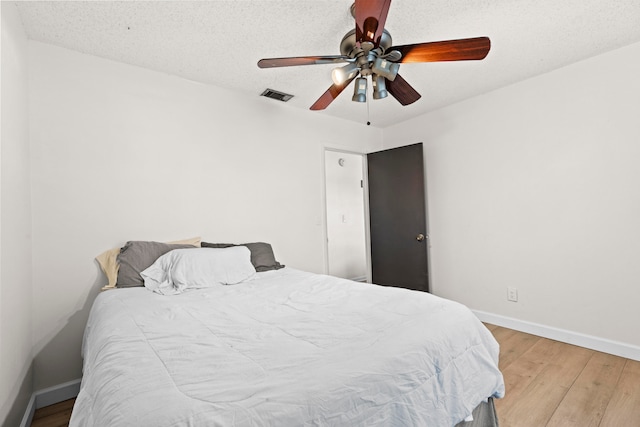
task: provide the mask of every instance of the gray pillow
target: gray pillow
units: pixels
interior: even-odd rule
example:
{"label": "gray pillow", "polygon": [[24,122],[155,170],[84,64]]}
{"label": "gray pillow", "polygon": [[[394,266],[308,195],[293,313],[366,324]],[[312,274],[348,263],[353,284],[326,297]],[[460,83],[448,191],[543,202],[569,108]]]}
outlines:
{"label": "gray pillow", "polygon": [[121,249],[117,259],[119,266],[116,287],[120,288],[137,287],[141,287],[145,285],[140,273],[150,266],[161,256],[174,249],[191,248],[195,248],[195,246],[188,244],[171,244],[149,241],[129,241]]}
{"label": "gray pillow", "polygon": [[225,248],[233,246],[245,246],[251,251],[251,262],[258,272],[281,269],[285,266],[276,261],[271,245],[263,242],[247,243],[238,245],[225,243],[212,243],[202,242],[200,247],[219,248]]}

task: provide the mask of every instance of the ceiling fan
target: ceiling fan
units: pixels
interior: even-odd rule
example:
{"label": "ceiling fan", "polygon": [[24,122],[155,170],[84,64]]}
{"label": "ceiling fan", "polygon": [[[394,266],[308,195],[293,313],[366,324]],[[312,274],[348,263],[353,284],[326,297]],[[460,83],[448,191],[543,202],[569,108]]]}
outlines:
{"label": "ceiling fan", "polygon": [[355,20],[355,29],[350,31],[344,36],[340,45],[341,55],[290,57],[261,59],[258,63],[259,68],[266,68],[335,63],[347,63],[346,65],[336,68],[332,72],[333,85],[309,108],[313,110],[324,110],[355,78],[356,82],[352,100],[358,102],[366,102],[367,84],[369,76],[373,87],[373,99],[379,99],[387,97],[389,93],[403,105],[410,105],[422,96],[398,74],[400,63],[439,62],[445,61],[482,60],[487,56],[491,45],[489,37],[483,37],[393,46],[390,33],[384,27],[391,0],[355,0],[351,7],[351,13]]}

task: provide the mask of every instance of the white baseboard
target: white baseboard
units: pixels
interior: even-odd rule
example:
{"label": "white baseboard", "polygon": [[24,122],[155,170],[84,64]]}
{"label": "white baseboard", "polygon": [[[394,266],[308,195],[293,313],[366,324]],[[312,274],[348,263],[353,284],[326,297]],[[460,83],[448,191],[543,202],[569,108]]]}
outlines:
{"label": "white baseboard", "polygon": [[640,347],[634,345],[580,333],[522,320],[477,310],[472,310],[479,319],[484,322],[531,334],[606,353],[638,361],[640,361]]}
{"label": "white baseboard", "polygon": [[20,427],[30,427],[32,422],[35,411],[35,392],[31,397],[28,404],[24,415],[22,420],[20,424]]}
{"label": "white baseboard", "polygon": [[20,427],[30,427],[36,409],[38,409],[70,399],[77,397],[80,389],[81,380],[78,379],[34,392],[25,411]]}
{"label": "white baseboard", "polygon": [[80,389],[81,379],[78,379],[34,392],[35,398],[35,407],[37,409],[74,398],[78,395]]}

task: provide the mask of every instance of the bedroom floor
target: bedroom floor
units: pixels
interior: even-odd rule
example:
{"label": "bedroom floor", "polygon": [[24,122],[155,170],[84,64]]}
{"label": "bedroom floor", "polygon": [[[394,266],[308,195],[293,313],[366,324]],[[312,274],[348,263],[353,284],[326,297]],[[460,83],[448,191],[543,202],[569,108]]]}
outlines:
{"label": "bedroom floor", "polygon": [[[640,426],[640,362],[627,359],[492,325],[486,324],[501,345],[500,358],[500,368],[504,375],[506,386],[506,398],[494,400],[501,427],[584,426],[616,427],[623,426]],[[74,399],[36,410],[31,427],[67,427]]]}
{"label": "bedroom floor", "polygon": [[499,366],[505,378],[506,390],[505,398],[494,400],[501,427],[578,426],[598,426],[603,427],[640,426],[640,362],[627,359],[488,324],[486,324],[501,345]]}

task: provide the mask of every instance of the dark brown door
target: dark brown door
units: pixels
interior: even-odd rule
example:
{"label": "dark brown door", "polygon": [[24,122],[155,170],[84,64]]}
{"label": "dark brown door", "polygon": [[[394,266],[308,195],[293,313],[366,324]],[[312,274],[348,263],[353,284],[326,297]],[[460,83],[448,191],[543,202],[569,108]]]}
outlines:
{"label": "dark brown door", "polygon": [[422,143],[367,154],[368,170],[371,248],[372,280],[375,284],[400,287],[429,292],[428,275],[425,190]]}

